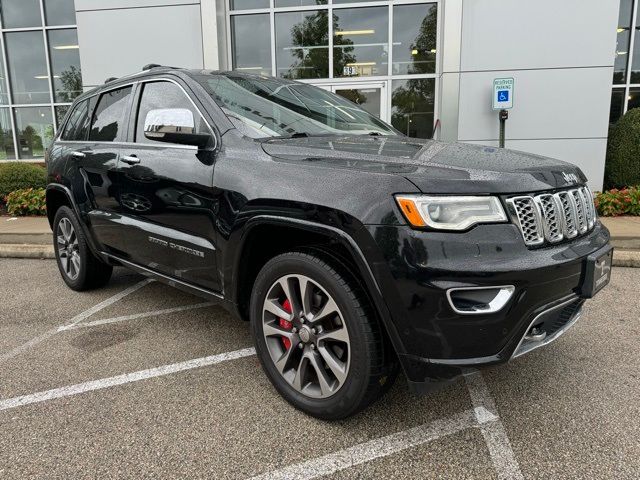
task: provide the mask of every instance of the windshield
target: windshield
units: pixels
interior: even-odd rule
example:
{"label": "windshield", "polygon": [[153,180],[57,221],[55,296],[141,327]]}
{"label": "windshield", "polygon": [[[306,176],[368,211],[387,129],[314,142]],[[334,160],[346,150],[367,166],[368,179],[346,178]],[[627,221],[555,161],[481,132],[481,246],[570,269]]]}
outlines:
{"label": "windshield", "polygon": [[334,135],[398,135],[394,129],[348,100],[320,88],[305,84],[258,76],[236,75],[229,73],[222,75],[200,75],[197,79],[242,133],[253,138]]}

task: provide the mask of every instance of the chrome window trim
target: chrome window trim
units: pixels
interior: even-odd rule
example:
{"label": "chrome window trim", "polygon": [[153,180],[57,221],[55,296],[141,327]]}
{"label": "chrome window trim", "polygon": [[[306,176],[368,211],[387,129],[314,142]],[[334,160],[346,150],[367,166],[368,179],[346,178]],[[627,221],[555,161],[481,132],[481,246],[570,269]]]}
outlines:
{"label": "chrome window trim", "polygon": [[[214,140],[213,150],[217,149],[219,141],[215,131],[207,119],[188,93],[178,82],[173,79],[162,76],[160,77],[151,77],[115,85],[111,88],[105,89],[101,89],[93,94],[81,97],[77,100],[80,102],[97,96],[99,101],[103,94],[115,91],[124,88],[140,84],[161,81],[166,81],[177,85],[191,103],[203,120]],[[196,146],[157,142],[158,144],[135,142],[109,141],[93,141],[89,140],[79,141],[74,141],[56,140],[55,143],[108,144],[123,146],[133,146],[137,147],[144,146],[148,146],[156,148],[175,148],[189,150],[199,150]],[[131,114],[135,113],[135,121],[137,121],[137,110],[140,105],[133,105],[131,109]]]}
{"label": "chrome window trim", "polygon": [[174,144],[169,143],[159,144],[149,144],[133,142],[120,142],[89,141],[85,140],[81,141],[58,140],[54,143],[61,144],[83,144],[90,145],[101,144],[105,144],[121,146],[132,146],[138,147],[142,146],[156,148],[173,148],[197,151],[198,150],[197,146]]}

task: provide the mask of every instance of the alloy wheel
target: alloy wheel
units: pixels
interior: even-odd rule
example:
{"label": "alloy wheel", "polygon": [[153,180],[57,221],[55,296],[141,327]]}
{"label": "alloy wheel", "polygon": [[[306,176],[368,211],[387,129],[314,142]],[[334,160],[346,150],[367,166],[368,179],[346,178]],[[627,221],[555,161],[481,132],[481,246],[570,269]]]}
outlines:
{"label": "alloy wheel", "polygon": [[296,391],[313,398],[327,398],[336,393],[344,384],[348,376],[351,354],[349,335],[343,316],[335,301],[327,291],[315,281],[305,275],[288,275],[280,278],[271,286],[264,301],[262,319],[263,334],[268,351],[275,367],[282,376]]}
{"label": "alloy wheel", "polygon": [[67,218],[62,218],[58,224],[57,231],[57,244],[58,254],[63,272],[71,280],[75,280],[79,275],[81,263],[78,240],[75,230],[71,221]]}

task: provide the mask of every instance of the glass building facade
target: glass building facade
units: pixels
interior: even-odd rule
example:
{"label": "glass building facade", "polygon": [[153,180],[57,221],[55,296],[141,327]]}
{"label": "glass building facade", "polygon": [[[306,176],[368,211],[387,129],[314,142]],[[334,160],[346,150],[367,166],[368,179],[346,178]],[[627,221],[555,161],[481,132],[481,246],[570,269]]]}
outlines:
{"label": "glass building facade", "polygon": [[0,66],[0,160],[36,160],[41,159],[69,105],[82,91],[82,83],[74,4],[74,0],[0,0],[0,47],[2,55]]}
{"label": "glass building facade", "polygon": [[227,0],[227,30],[230,34],[228,55],[233,69],[308,82],[339,94],[361,105],[364,109],[390,123],[397,129],[411,137],[432,138],[437,107],[437,77],[440,69],[437,49],[439,32],[439,1],[424,2],[401,0],[377,1],[337,0]]}
{"label": "glass building facade", "polygon": [[613,85],[610,116],[610,123],[614,123],[630,109],[640,107],[640,10],[639,6],[640,0],[621,0],[617,34],[617,44],[613,80]]}

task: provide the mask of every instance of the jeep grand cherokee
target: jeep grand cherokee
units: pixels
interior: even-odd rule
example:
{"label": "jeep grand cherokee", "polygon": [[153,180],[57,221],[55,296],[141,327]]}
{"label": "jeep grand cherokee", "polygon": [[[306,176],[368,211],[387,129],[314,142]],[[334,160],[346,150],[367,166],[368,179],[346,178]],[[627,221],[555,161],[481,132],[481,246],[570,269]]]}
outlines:
{"label": "jeep grand cherokee", "polygon": [[355,414],[384,393],[401,369],[413,391],[424,393],[454,378],[466,367],[505,362],[556,339],[579,318],[582,305],[609,282],[612,251],[608,232],[597,219],[592,196],[582,172],[574,165],[534,155],[500,149],[409,138],[343,98],[307,84],[235,72],[198,71],[152,66],[137,74],[109,81],[75,99],[48,153],[47,206],[61,278],[75,291],[104,286],[117,264],[215,301],[251,324],[257,354],[268,377],[283,397],[297,408],[322,419],[336,419]]}

